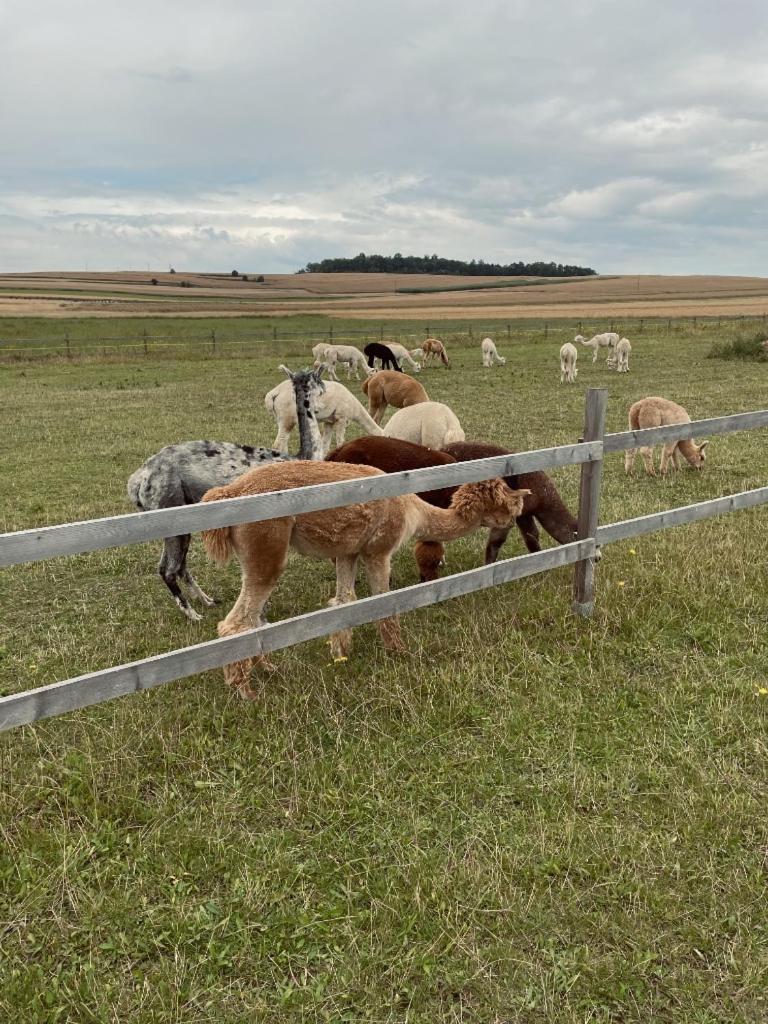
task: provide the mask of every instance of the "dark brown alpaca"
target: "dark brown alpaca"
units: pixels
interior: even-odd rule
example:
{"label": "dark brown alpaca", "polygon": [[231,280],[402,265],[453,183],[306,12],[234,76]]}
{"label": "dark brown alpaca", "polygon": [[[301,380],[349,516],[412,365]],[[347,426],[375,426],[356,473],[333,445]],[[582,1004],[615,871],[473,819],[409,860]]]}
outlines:
{"label": "dark brown alpaca", "polygon": [[[389,473],[513,453],[507,449],[482,442],[455,442],[440,452],[388,437],[361,437],[339,447],[327,456],[329,460],[370,465]],[[540,551],[539,533],[536,521],[559,543],[567,543],[575,539],[576,521],[563,502],[554,484],[544,471],[537,471],[503,478],[512,489],[527,488],[532,492],[524,498],[522,514],[515,521],[529,552]],[[437,579],[444,560],[444,547],[441,543],[418,541],[415,553],[422,581]],[[490,529],[485,554],[485,564],[495,562],[511,527]],[[448,507],[455,487],[446,487],[421,494],[424,500],[444,508]]]}

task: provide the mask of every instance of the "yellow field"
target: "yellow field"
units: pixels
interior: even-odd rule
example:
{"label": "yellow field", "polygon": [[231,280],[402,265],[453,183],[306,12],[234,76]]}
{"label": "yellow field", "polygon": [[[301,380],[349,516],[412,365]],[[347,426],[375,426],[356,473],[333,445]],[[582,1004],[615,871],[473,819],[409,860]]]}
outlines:
{"label": "yellow field", "polygon": [[[551,279],[372,274],[266,274],[264,283],[218,274],[133,272],[109,273],[52,273],[0,274],[0,316],[100,317],[107,316],[204,316],[322,314],[340,318],[387,320],[391,319],[522,318],[758,315],[768,311],[768,278],[716,276],[623,276]],[[422,294],[403,294],[403,288],[429,289]],[[469,290],[440,290],[470,286]]]}

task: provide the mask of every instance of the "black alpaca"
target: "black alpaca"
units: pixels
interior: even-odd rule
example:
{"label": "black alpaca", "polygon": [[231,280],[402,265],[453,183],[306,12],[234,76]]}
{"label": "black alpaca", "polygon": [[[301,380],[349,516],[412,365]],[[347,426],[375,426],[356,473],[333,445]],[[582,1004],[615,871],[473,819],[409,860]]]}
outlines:
{"label": "black alpaca", "polygon": [[400,367],[394,354],[388,346],[380,343],[370,343],[364,347],[364,353],[368,358],[368,364],[371,368],[375,368],[375,359],[380,359],[382,364],[382,369],[391,369],[396,371],[403,372]]}

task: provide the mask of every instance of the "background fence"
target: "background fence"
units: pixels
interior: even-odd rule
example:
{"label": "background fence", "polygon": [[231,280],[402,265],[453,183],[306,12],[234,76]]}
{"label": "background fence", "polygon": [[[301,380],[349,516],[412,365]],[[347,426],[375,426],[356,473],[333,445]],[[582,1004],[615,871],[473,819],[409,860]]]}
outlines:
{"label": "background fence", "polygon": [[205,359],[230,356],[262,355],[272,345],[284,352],[292,347],[302,351],[320,341],[355,344],[360,348],[371,341],[396,341],[411,349],[433,334],[455,342],[460,339],[472,344],[489,334],[499,344],[554,338],[568,340],[578,333],[588,336],[607,330],[631,337],[651,331],[699,331],[709,334],[724,328],[768,330],[768,313],[753,316],[703,317],[584,318],[529,322],[439,320],[433,324],[404,326],[400,323],[372,323],[364,328],[347,328],[342,321],[327,327],[308,327],[299,331],[276,325],[265,328],[248,327],[238,332],[231,322],[222,321],[226,326],[178,335],[174,334],[150,333],[145,329],[119,336],[97,333],[98,321],[90,321],[96,333],[85,336],[67,330],[55,337],[0,338],[0,361],[100,358],[140,359],[186,356]]}
{"label": "background fence", "polygon": [[0,698],[0,730],[29,723],[285,647],[562,566],[575,563],[574,612],[588,616],[594,605],[594,570],[597,547],[642,534],[768,503],[768,486],[604,526],[598,526],[602,461],[604,454],[657,443],[768,426],[768,409],[648,430],[604,434],[607,393],[603,388],[587,391],[583,441],[569,445],[451,465],[207,503],[61,525],[0,535],[0,567],[8,566],[234,524],[267,519],[501,476],[568,465],[582,465],[577,536],[573,543],[505,560],[434,581],[370,597],[342,606],[327,608],[223,638]]}

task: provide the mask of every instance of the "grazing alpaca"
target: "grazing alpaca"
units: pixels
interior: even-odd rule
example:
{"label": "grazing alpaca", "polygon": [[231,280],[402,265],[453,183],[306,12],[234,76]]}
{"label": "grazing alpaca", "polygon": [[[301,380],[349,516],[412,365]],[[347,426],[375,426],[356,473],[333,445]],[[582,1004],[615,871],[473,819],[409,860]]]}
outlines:
{"label": "grazing alpaca", "polygon": [[[273,449],[205,440],[178,443],[166,446],[146,460],[142,466],[130,476],[127,486],[129,498],[140,512],[197,503],[211,487],[226,484],[252,468],[273,462],[281,462],[294,457]],[[166,538],[157,571],[183,614],[192,621],[199,621],[202,617],[191,605],[179,586],[180,580],[186,584],[192,597],[209,607],[215,604],[214,600],[203,592],[187,567],[187,556],[191,538],[190,533]],[[285,367],[280,367],[290,378],[285,384],[293,393],[294,414],[298,413],[300,440],[299,460],[322,459],[323,455],[318,428],[312,412],[316,398],[326,388],[321,378],[322,370],[292,372]]]}
{"label": "grazing alpaca", "polygon": [[615,369],[620,373],[624,373],[629,372],[629,355],[631,351],[631,344],[627,338],[621,338],[611,355],[607,358],[606,362],[609,369]]}
{"label": "grazing alpaca", "polygon": [[361,379],[357,370],[362,369],[364,378],[370,371],[362,352],[353,345],[335,345],[327,343],[318,343],[313,347],[312,352],[315,358],[315,367],[324,364],[328,366],[330,379],[338,380],[335,371],[337,363],[345,363],[347,370],[347,379],[351,378],[353,369],[356,380]]}
{"label": "grazing alpaca", "polygon": [[[343,442],[348,422],[356,422],[366,433],[381,434],[381,429],[371,418],[368,412],[355,396],[340,382],[330,381],[325,383],[325,393],[317,397],[316,418],[322,434],[322,458],[329,448],[334,432],[337,445]],[[267,411],[273,415],[278,425],[278,432],[273,447],[283,451],[287,449],[290,434],[297,424],[297,408],[289,381],[285,381],[267,393],[264,400]]]}
{"label": "grazing alpaca", "polygon": [[375,369],[375,359],[381,360],[381,368],[402,372],[396,357],[390,348],[386,345],[380,343],[372,342],[365,346],[364,351],[365,355],[368,359],[368,366]]}
{"label": "grazing alpaca", "polygon": [[[287,563],[290,546],[301,554],[336,560],[337,592],[331,604],[354,602],[357,561],[362,557],[373,595],[389,590],[391,555],[411,537],[448,540],[462,536],[481,526],[504,526],[521,510],[524,493],[512,491],[498,479],[465,485],[458,490],[448,510],[437,509],[412,494],[206,531],[202,537],[209,556],[222,564],[235,552],[241,565],[242,583],[239,597],[227,617],[218,624],[218,636],[230,636],[263,624],[262,611]],[[276,465],[246,474],[226,487],[214,488],[203,497],[207,501],[381,475],[381,471],[367,466],[310,462]],[[248,682],[253,661],[270,668],[268,660],[262,656],[230,664],[224,668],[225,679],[246,700],[257,697]],[[385,646],[395,650],[403,649],[397,617],[382,619],[377,626]],[[333,657],[346,657],[351,649],[351,629],[333,635],[330,648]]]}
{"label": "grazing alpaca", "polygon": [[445,347],[441,340],[434,338],[426,338],[422,345],[422,350],[424,357],[424,365],[431,358],[435,360],[440,360],[446,367],[450,367],[450,365]]}
{"label": "grazing alpaca", "polygon": [[619,335],[614,332],[607,332],[592,337],[591,339],[587,340],[580,335],[575,336],[574,342],[579,342],[583,345],[593,349],[593,363],[597,361],[599,348],[604,347],[613,348],[619,341]]}
{"label": "grazing alpaca", "polygon": [[[467,442],[448,445],[443,451],[428,450],[422,446],[386,437],[365,437],[348,442],[327,456],[327,461],[332,461],[370,465],[391,473],[513,453],[508,449],[481,442]],[[541,551],[537,523],[559,543],[564,544],[574,540],[577,527],[576,519],[564,504],[551,478],[542,470],[502,478],[511,489],[524,488],[529,490],[515,523],[529,552]],[[421,541],[416,546],[415,553],[422,581],[437,579],[444,560],[443,544]],[[511,529],[511,525],[490,531],[485,552],[485,564],[495,562]],[[420,494],[425,501],[447,509],[456,488],[454,484]]]}
{"label": "grazing alpaca", "polygon": [[362,382],[362,391],[368,395],[369,411],[374,421],[380,424],[388,404],[396,408],[402,408],[429,401],[427,393],[419,382],[403,372],[397,373],[387,370],[380,370]]}
{"label": "grazing alpaca", "polygon": [[[667,399],[659,397],[647,397],[634,403],[629,410],[629,429],[634,430],[691,422],[690,417],[683,407]],[[662,475],[666,474],[671,459],[675,469],[680,469],[678,450],[692,467],[700,470],[705,462],[708,439],[697,445],[689,438],[664,444],[661,460],[660,471]],[[655,476],[653,453],[653,446],[645,446],[640,448],[647,475]],[[625,454],[625,471],[628,475],[633,472],[637,449],[628,449]]]}
{"label": "grazing alpaca", "polygon": [[575,383],[578,372],[576,365],[578,357],[578,351],[573,343],[567,342],[561,346],[560,353],[560,382]]}
{"label": "grazing alpaca", "polygon": [[481,343],[482,364],[484,368],[489,368],[495,365],[504,365],[506,361],[505,357],[499,355],[494,342],[491,338],[485,338]]}
{"label": "grazing alpaca", "polygon": [[417,360],[421,357],[421,349],[416,350],[417,354],[416,356],[401,344],[389,341],[385,342],[397,360],[401,369],[404,362],[412,370],[416,373],[420,372],[421,366]]}
{"label": "grazing alpaca", "polygon": [[450,408],[442,403],[427,401],[398,411],[390,419],[383,431],[384,435],[410,441],[434,449],[442,448],[452,442],[465,440],[465,434],[457,417]]}

